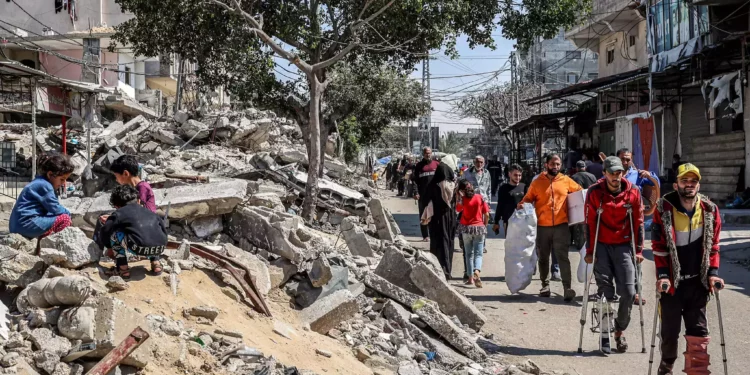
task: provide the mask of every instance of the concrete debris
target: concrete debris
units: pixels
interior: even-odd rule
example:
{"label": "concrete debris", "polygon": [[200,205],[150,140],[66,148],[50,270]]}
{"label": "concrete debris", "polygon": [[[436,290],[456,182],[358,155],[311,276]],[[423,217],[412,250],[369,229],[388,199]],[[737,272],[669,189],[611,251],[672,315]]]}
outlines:
{"label": "concrete debris", "polygon": [[82,276],[66,276],[64,277],[58,277],[41,279],[29,285],[27,289],[27,297],[29,305],[38,308],[46,308],[54,306],[62,306],[79,305],[88,298],[91,293],[91,284],[90,280]]}
{"label": "concrete debris", "polygon": [[452,287],[425,264],[421,262],[413,268],[410,277],[412,280],[420,289],[424,291],[424,296],[436,302],[444,313],[450,316],[456,316],[463,323],[478,331],[486,323],[486,318],[482,312],[468,299]]}
{"label": "concrete debris", "polygon": [[251,273],[251,276],[259,292],[266,296],[270,291],[272,286],[268,263],[257,256],[251,253],[242,250],[231,244],[224,244],[223,248],[227,253],[228,256],[235,258],[249,269]]}
{"label": "concrete debris", "polygon": [[410,292],[390,282],[384,278],[374,273],[367,273],[364,278],[364,282],[367,286],[380,293],[406,306],[412,306],[416,301],[420,299],[420,296]]}
{"label": "concrete debris", "polygon": [[271,288],[277,288],[281,286],[287,282],[291,277],[297,273],[298,268],[287,259],[283,258],[279,258],[279,259],[272,261],[268,267],[270,280],[271,284]]}
{"label": "concrete debris", "polygon": [[374,254],[370,246],[363,229],[358,224],[357,218],[353,217],[348,217],[343,219],[341,226],[341,231],[349,249],[352,255],[355,255],[365,257],[372,257]]}
{"label": "concrete debris", "polygon": [[326,257],[322,256],[313,261],[311,267],[307,272],[308,277],[313,287],[320,287],[326,284],[331,280],[332,276],[331,267]]}
{"label": "concrete debris", "polygon": [[119,276],[111,276],[108,280],[106,286],[111,289],[109,290],[116,291],[121,291],[126,290],[130,287],[128,283]]}
{"label": "concrete debris", "polygon": [[190,225],[194,232],[197,237],[202,238],[208,237],[215,234],[222,232],[224,228],[221,216],[214,216],[212,217],[208,217],[198,218],[192,221]]}
{"label": "concrete debris", "polygon": [[474,361],[482,361],[486,356],[485,351],[480,347],[476,343],[467,332],[453,323],[452,320],[440,312],[439,308],[433,303],[428,301],[420,300],[415,303],[412,307],[413,311],[428,325],[432,328],[455,348]]}
{"label": "concrete debris", "polygon": [[57,356],[57,360],[68,353],[71,348],[71,342],[64,337],[57,336],[52,333],[52,331],[46,328],[36,328],[30,332],[29,337],[36,349],[51,353]]}
{"label": "concrete debris", "polygon": [[348,290],[340,290],[328,296],[318,300],[310,306],[302,310],[300,314],[302,321],[310,325],[311,330],[323,334],[335,327],[341,322],[350,319],[359,311],[357,302]]}
{"label": "concrete debris", "polygon": [[68,227],[62,231],[46,237],[41,240],[41,247],[55,249],[63,252],[65,257],[61,264],[64,268],[77,268],[99,261],[102,252],[96,243],[86,236],[86,235],[81,229],[74,227]]}
{"label": "concrete debris", "polygon": [[375,270],[375,274],[385,279],[391,283],[414,294],[422,295],[422,290],[414,284],[410,276],[413,268],[413,262],[405,257],[404,253],[399,250],[395,247],[388,247],[385,251],[383,257]]}
{"label": "concrete debris", "polygon": [[45,263],[41,258],[11,248],[6,246],[0,245],[0,259],[12,259],[12,261],[6,261],[0,262],[0,281],[4,282],[10,285],[25,287],[35,281],[40,279],[44,271]]}
{"label": "concrete debris", "polygon": [[288,339],[291,339],[296,336],[296,332],[291,327],[284,323],[277,320],[278,321],[274,321],[274,325],[273,332],[274,332]]}
{"label": "concrete debris", "polygon": [[217,318],[219,314],[219,310],[217,308],[209,306],[198,306],[190,309],[189,312],[190,316],[203,317],[213,321]]}
{"label": "concrete debris", "polygon": [[349,270],[347,267],[335,266],[330,267],[331,276],[329,281],[321,287],[314,287],[309,279],[303,279],[299,284],[296,290],[296,303],[304,308],[312,305],[317,301],[330,295],[338,291],[347,289],[349,277]]}

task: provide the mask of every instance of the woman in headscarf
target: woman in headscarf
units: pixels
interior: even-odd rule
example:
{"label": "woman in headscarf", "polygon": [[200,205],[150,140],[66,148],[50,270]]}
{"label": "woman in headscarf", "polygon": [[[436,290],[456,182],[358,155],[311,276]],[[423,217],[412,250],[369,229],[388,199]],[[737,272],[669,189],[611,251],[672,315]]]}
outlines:
{"label": "woman in headscarf", "polygon": [[446,164],[441,162],[438,167],[432,180],[427,186],[426,192],[432,204],[433,214],[429,222],[430,252],[438,258],[447,279],[451,279],[452,260],[454,249],[455,224],[456,216],[454,195],[455,179],[455,172]]}

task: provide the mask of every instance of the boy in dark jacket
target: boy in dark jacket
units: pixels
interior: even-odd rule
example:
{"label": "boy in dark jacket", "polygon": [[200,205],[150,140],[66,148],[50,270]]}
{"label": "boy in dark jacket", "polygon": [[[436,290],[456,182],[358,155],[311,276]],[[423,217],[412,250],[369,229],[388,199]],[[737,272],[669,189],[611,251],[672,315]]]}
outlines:
{"label": "boy in dark jacket", "polygon": [[110,202],[117,210],[110,215],[101,217],[94,239],[102,250],[109,248],[108,255],[115,258],[116,266],[112,273],[126,279],[131,278],[127,258],[128,253],[140,256],[149,256],[152,262],[152,270],[156,275],[160,274],[161,269],[156,269],[155,264],[159,264],[158,258],[164,251],[167,244],[167,232],[164,221],[161,217],[139,204],[138,197],[138,191],[130,185],[118,185],[112,192]]}

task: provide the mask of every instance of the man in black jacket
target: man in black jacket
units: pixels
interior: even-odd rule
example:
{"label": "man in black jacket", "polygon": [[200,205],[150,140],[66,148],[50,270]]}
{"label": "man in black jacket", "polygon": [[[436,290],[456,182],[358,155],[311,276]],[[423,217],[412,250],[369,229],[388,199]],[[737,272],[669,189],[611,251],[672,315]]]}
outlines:
{"label": "man in black jacket", "polygon": [[[431,182],[439,165],[438,161],[431,159],[432,151],[430,147],[424,147],[422,152],[423,158],[414,168],[411,178],[416,185],[417,189],[414,199],[418,201],[419,214],[419,218],[421,218],[424,210],[427,206],[430,200],[427,191],[428,184]],[[424,241],[427,242],[429,239],[429,231],[427,225],[420,225],[421,233]]]}
{"label": "man in black jacket", "polygon": [[584,189],[588,189],[592,185],[594,185],[597,181],[596,177],[593,174],[586,171],[586,161],[581,160],[576,163],[577,173],[570,177]]}
{"label": "man in black jacket", "polygon": [[108,255],[115,258],[116,267],[110,273],[120,276],[124,279],[130,279],[130,272],[127,259],[128,253],[139,256],[148,256],[151,260],[153,268],[159,257],[164,251],[167,244],[167,232],[164,220],[155,213],[138,204],[138,191],[130,185],[119,185],[114,188],[110,198],[110,204],[117,209],[110,215],[103,215],[97,224],[94,239],[101,249],[109,248]]}

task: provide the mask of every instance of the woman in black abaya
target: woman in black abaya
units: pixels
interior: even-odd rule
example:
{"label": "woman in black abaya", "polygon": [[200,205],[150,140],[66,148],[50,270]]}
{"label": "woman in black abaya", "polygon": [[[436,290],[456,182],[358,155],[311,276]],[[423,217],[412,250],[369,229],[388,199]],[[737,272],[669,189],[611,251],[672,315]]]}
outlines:
{"label": "woman in black abaya", "polygon": [[430,247],[430,252],[435,255],[438,259],[448,280],[451,280],[452,257],[453,259],[456,215],[454,194],[453,194],[455,175],[453,170],[447,165],[441,162],[438,167],[432,180],[428,185],[426,191],[433,206],[433,215],[429,223]]}

